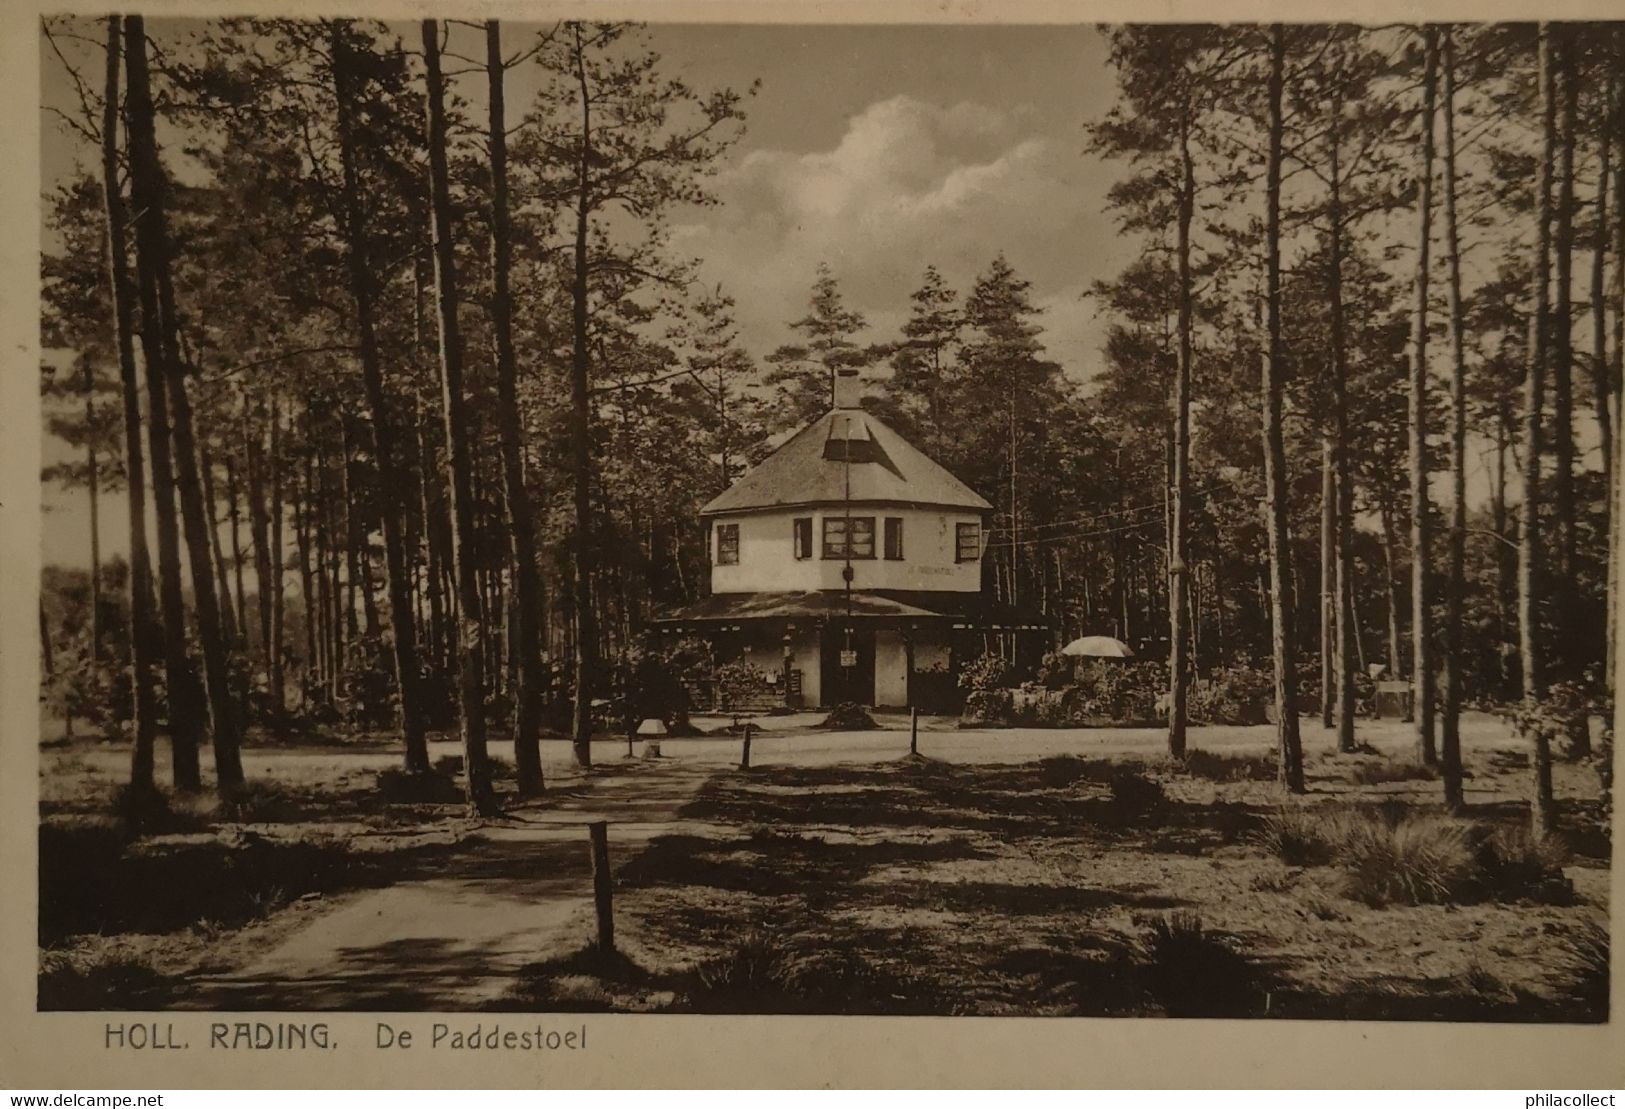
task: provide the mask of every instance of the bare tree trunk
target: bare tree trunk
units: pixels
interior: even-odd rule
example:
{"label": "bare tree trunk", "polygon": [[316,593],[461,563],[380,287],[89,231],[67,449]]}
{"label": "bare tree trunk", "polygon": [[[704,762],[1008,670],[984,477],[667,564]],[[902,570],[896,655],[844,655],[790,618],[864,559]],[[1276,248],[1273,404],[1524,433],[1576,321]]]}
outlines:
{"label": "bare tree trunk", "polygon": [[156,144],[153,109],[148,82],[144,23],[140,16],[128,16],[125,21],[132,200],[138,214],[135,225],[139,270],[146,272],[141,284],[156,285],[155,297],[142,296],[143,306],[155,301],[156,318],[149,317],[143,330],[158,330],[161,361],[167,373],[168,397],[171,406],[174,455],[212,727],[217,787],[223,796],[233,795],[244,783],[239,748],[239,727],[231,697],[228,660],[211,566],[210,546],[198,470],[190,401],[177,347],[178,316],[170,269],[170,246],[166,223],[166,183]]}
{"label": "bare tree trunk", "polygon": [[1338,710],[1338,750],[1351,753],[1355,748],[1355,657],[1357,649],[1357,632],[1352,606],[1353,582],[1353,478],[1348,459],[1347,341],[1343,294],[1344,218],[1342,200],[1340,127],[1342,111],[1341,97],[1334,91],[1331,106],[1332,119],[1328,132],[1330,196],[1330,222],[1328,287],[1330,315],[1332,376],[1332,456],[1335,496],[1336,601]]}
{"label": "bare tree trunk", "polygon": [[1466,375],[1459,244],[1456,199],[1456,152],[1454,122],[1455,78],[1454,30],[1448,26],[1443,31],[1444,210],[1448,277],[1449,337],[1451,356],[1451,417],[1450,444],[1451,512],[1448,543],[1447,609],[1443,666],[1443,706],[1441,732],[1441,772],[1446,807],[1458,811],[1464,803],[1460,741],[1460,717],[1462,701],[1462,663],[1466,517]]}
{"label": "bare tree trunk", "polygon": [[[179,535],[164,354],[157,319],[159,310],[157,284],[149,268],[137,265],[137,287],[142,319],[140,333],[148,398],[148,429],[156,519],[160,594],[163,617],[166,711],[173,749],[173,777],[176,790],[196,791],[202,788],[198,752],[207,732],[186,645],[186,622],[180,566]],[[140,17],[128,17],[125,24],[128,82],[134,83],[135,46],[138,41],[142,51],[142,74],[145,78],[145,40]],[[135,141],[135,124],[133,118],[126,128],[133,161]],[[145,198],[132,195],[133,211],[144,214]],[[133,221],[137,242],[141,240],[143,223],[139,216]]]}
{"label": "bare tree trunk", "polygon": [[1335,510],[1336,490],[1332,436],[1322,435],[1321,527],[1320,665],[1321,683],[1321,717],[1323,729],[1333,728],[1336,691],[1336,514]]}
{"label": "bare tree trunk", "polygon": [[[134,711],[130,783],[133,790],[149,792],[155,789],[154,772],[157,709],[154,682],[158,652],[156,638],[159,634],[146,529],[145,482],[141,436],[140,388],[134,354],[133,294],[130,285],[126,215],[119,182],[118,133],[119,77],[121,52],[119,16],[107,16],[106,71],[101,153],[107,238],[109,287],[121,379],[130,545],[128,586],[131,600],[130,675]],[[47,674],[51,672],[50,644],[41,609],[41,629]]]}
{"label": "bare tree trunk", "polygon": [[1185,758],[1189,671],[1184,634],[1186,607],[1187,510],[1192,353],[1193,299],[1190,232],[1195,203],[1194,168],[1187,123],[1182,123],[1180,137],[1181,176],[1178,199],[1177,255],[1179,279],[1178,353],[1172,402],[1172,467],[1168,576],[1170,696],[1168,722],[1168,747],[1171,758]]}
{"label": "bare tree trunk", "polygon": [[251,537],[254,545],[257,611],[262,672],[265,676],[268,689],[272,682],[272,656],[274,642],[272,600],[272,550],[267,503],[266,476],[267,465],[264,444],[267,410],[262,398],[258,405],[247,436],[247,457],[249,506]]}
{"label": "bare tree trunk", "polygon": [[[1616,503],[1615,430],[1612,414],[1613,392],[1607,348],[1607,309],[1605,274],[1610,232],[1608,201],[1613,136],[1611,131],[1621,110],[1621,77],[1617,69],[1608,76],[1607,110],[1598,134],[1599,162],[1591,277],[1592,367],[1596,419],[1598,424],[1604,483],[1606,532],[1609,538],[1606,568],[1606,634],[1604,687],[1611,692],[1615,665],[1618,594],[1618,552],[1615,534]],[[1613,217],[1616,222],[1625,218],[1625,213],[1616,209]]]}
{"label": "bare tree trunk", "polygon": [[282,413],[279,401],[273,397],[270,413],[268,465],[270,469],[270,548],[271,640],[267,653],[269,661],[269,691],[273,726],[280,734],[286,727],[286,696],[284,664],[285,652],[285,576],[286,550],[284,540],[284,520],[285,516],[281,425]]}
{"label": "bare tree trunk", "polygon": [[201,445],[200,467],[209,533],[213,569],[221,602],[221,622],[228,649],[234,647],[237,641],[237,635],[226,564],[219,532],[218,503],[214,481],[214,463],[211,453],[206,442]]}
{"label": "bare tree trunk", "polygon": [[581,98],[582,126],[577,185],[572,285],[571,446],[574,520],[572,589],[575,642],[574,663],[572,737],[575,759],[581,767],[591,766],[591,703],[596,684],[598,635],[592,598],[593,533],[590,497],[591,465],[589,385],[589,260],[590,168],[593,156],[590,92],[587,83],[580,24],[572,24],[577,81]]}
{"label": "bare tree trunk", "polygon": [[1383,531],[1383,547],[1384,551],[1388,665],[1391,677],[1396,680],[1403,678],[1402,651],[1399,614],[1400,603],[1396,572],[1397,568],[1396,548],[1397,538],[1392,508],[1384,495],[1379,512]]}
{"label": "bare tree trunk", "polygon": [[462,377],[462,343],[457,316],[457,292],[439,45],[439,21],[428,19],[421,23],[426,68],[427,136],[430,170],[436,294],[439,324],[442,401],[448,456],[447,480],[455,524],[453,560],[461,597],[460,658],[461,719],[469,809],[475,815],[491,815],[499,811],[492,788],[486,744],[484,709],[485,628],[474,561],[477,539],[472,498],[470,446],[473,432],[466,409]]}
{"label": "bare tree trunk", "polygon": [[541,583],[536,559],[538,550],[533,508],[526,482],[523,433],[517,389],[517,367],[512,334],[512,307],[509,280],[511,265],[511,237],[508,186],[503,62],[499,21],[486,21],[488,101],[488,143],[492,185],[490,239],[492,278],[491,316],[496,349],[499,427],[514,580],[510,653],[517,663],[514,727],[516,780],[520,795],[537,795],[543,788],[539,735],[544,679],[540,649]]}
{"label": "bare tree trunk", "polygon": [[1416,737],[1422,762],[1430,766],[1437,762],[1434,716],[1434,670],[1431,646],[1430,515],[1427,464],[1428,302],[1434,148],[1434,126],[1437,49],[1436,29],[1431,25],[1423,25],[1425,64],[1422,90],[1419,182],[1417,213],[1416,262],[1409,356],[1409,450],[1412,552],[1412,639]]}
{"label": "bare tree trunk", "polygon": [[89,597],[92,658],[98,661],[102,658],[102,618],[101,614],[102,570],[100,538],[99,487],[98,460],[94,437],[95,418],[93,361],[88,357],[84,357],[85,416],[87,433],[87,482],[89,509],[90,554]]}
{"label": "bare tree trunk", "polygon": [[1287,514],[1287,476],[1282,424],[1284,377],[1282,372],[1281,269],[1281,177],[1283,134],[1282,108],[1285,58],[1284,28],[1278,23],[1270,26],[1269,141],[1266,168],[1266,311],[1267,343],[1261,365],[1262,419],[1271,595],[1272,639],[1280,780],[1287,790],[1298,794],[1304,791],[1303,759],[1297,711],[1295,649],[1296,605]]}
{"label": "bare tree trunk", "polygon": [[[1568,24],[1556,24],[1552,30],[1555,50],[1555,78],[1559,84],[1559,155],[1553,263],[1555,271],[1551,350],[1554,467],[1552,493],[1556,532],[1556,574],[1552,581],[1552,599],[1563,621],[1573,620],[1578,597],[1573,583],[1576,531],[1574,483],[1572,291],[1574,172],[1578,83],[1574,58],[1576,45]],[[1573,653],[1560,641],[1552,644],[1554,661],[1562,667]]]}
{"label": "bare tree trunk", "polygon": [[[303,457],[302,480],[297,487],[294,521],[305,638],[305,653],[300,693],[300,705],[307,705],[314,693],[320,669],[317,632],[319,622],[314,577],[311,562],[312,520],[314,506],[313,455],[307,449]],[[307,402],[305,417],[307,444],[312,436],[312,423]]]}
{"label": "bare tree trunk", "polygon": [[[1529,703],[1544,698],[1543,659],[1540,650],[1537,567],[1540,556],[1539,527],[1541,431],[1549,319],[1548,282],[1551,253],[1551,212],[1552,180],[1555,157],[1555,94],[1551,50],[1551,25],[1543,21],[1539,33],[1539,77],[1543,126],[1536,192],[1537,241],[1532,277],[1534,307],[1530,315],[1529,357],[1524,386],[1524,440],[1519,555],[1519,617],[1523,698]],[[1555,825],[1550,742],[1544,728],[1532,728],[1534,787],[1531,811],[1532,823],[1537,832],[1550,831]]]}
{"label": "bare tree trunk", "polygon": [[393,654],[400,697],[400,716],[406,768],[411,773],[426,773],[430,770],[412,612],[409,599],[403,536],[404,513],[393,423],[386,397],[374,321],[375,279],[368,257],[366,220],[355,139],[353,80],[358,69],[349,58],[350,46],[343,23],[330,23],[331,65],[337,109],[337,123],[343,179],[343,206],[349,280],[354,304],[364,382],[371,414],[372,452],[378,469],[388,582],[391,597]]}
{"label": "bare tree trunk", "polygon": [[235,450],[227,450],[225,460],[227,484],[228,512],[233,555],[232,559],[235,609],[235,626],[239,639],[239,648],[246,650],[247,636],[246,602],[243,573],[244,558],[241,542],[241,520],[240,493]]}

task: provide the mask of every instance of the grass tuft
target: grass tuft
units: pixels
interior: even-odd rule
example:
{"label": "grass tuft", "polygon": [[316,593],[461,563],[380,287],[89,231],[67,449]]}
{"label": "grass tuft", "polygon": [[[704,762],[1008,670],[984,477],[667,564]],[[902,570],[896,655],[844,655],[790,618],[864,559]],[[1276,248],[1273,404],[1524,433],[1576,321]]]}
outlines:
{"label": "grass tuft", "polygon": [[1217,1017],[1253,1015],[1259,1012],[1264,992],[1263,977],[1256,962],[1237,946],[1234,939],[1206,930],[1198,916],[1184,912],[1142,919],[1142,971],[1148,991],[1167,1015],[1175,1017]]}
{"label": "grass tuft", "polygon": [[165,1007],[174,993],[176,984],[172,978],[160,972],[145,958],[124,950],[104,948],[94,952],[48,952],[42,955],[37,990],[37,1008],[43,1011],[138,1010],[156,1010]]}
{"label": "grass tuft", "polygon": [[1581,1011],[1582,1019],[1603,1023],[1609,1019],[1610,997],[1610,935],[1605,917],[1586,920],[1565,942],[1559,967],[1568,980],[1560,992]]}
{"label": "grass tuft", "polygon": [[1188,775],[1217,782],[1272,781],[1277,777],[1277,761],[1273,755],[1229,754],[1196,749],[1188,751],[1183,761],[1175,765]]}
{"label": "grass tuft", "polygon": [[441,772],[415,773],[396,768],[389,768],[379,772],[376,779],[378,792],[386,804],[455,804],[463,801],[463,792],[450,775]]}
{"label": "grass tuft", "polygon": [[1126,814],[1141,814],[1149,812],[1161,806],[1165,800],[1165,793],[1160,783],[1137,769],[1123,766],[1112,773],[1107,783],[1113,805]]}
{"label": "grass tuft", "polygon": [[1437,780],[1439,776],[1437,768],[1412,760],[1361,762],[1351,768],[1350,778],[1357,785],[1377,785],[1413,781]]}

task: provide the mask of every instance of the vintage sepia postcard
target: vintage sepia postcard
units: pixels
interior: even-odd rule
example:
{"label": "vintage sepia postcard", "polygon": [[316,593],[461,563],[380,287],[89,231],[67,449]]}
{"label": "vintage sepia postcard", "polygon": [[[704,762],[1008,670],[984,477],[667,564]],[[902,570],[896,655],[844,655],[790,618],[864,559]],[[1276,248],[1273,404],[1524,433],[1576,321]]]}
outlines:
{"label": "vintage sepia postcard", "polygon": [[271,4],[60,8],[9,15],[4,501],[2,1085],[67,1087],[1008,1085],[1620,1087],[1625,1071],[1612,940],[1625,321],[1625,25],[1603,11],[905,5]]}

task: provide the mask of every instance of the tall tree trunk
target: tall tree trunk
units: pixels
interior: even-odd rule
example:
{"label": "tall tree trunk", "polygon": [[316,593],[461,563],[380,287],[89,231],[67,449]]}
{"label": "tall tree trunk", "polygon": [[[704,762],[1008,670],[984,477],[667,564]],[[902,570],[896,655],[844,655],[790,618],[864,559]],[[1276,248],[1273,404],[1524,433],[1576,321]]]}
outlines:
{"label": "tall tree trunk", "polygon": [[[1564,623],[1575,619],[1578,597],[1573,582],[1576,532],[1574,483],[1572,289],[1574,181],[1578,81],[1574,59],[1576,44],[1568,23],[1553,27],[1555,74],[1559,91],[1559,154],[1553,259],[1555,270],[1551,349],[1553,423],[1551,435],[1554,452],[1552,494],[1556,533],[1556,574],[1552,580],[1553,601]],[[1554,660],[1560,667],[1570,661],[1573,652],[1561,641],[1552,644]]]}
{"label": "tall tree trunk", "polygon": [[513,303],[508,284],[513,252],[507,185],[507,141],[502,62],[502,29],[496,20],[486,20],[486,84],[489,91],[489,133],[486,144],[491,154],[491,328],[497,347],[497,418],[502,444],[502,473],[509,517],[509,555],[513,562],[512,651],[518,664],[518,687],[513,700],[513,766],[520,796],[541,793],[541,694],[545,685],[541,665],[541,575],[536,567],[536,520],[525,484],[525,443],[518,402],[518,365],[513,352]]}
{"label": "tall tree trunk", "polygon": [[[150,267],[137,264],[137,291],[141,314],[140,336],[148,397],[148,429],[157,532],[158,566],[164,644],[166,712],[173,750],[172,767],[175,789],[188,792],[200,790],[199,748],[207,735],[196,679],[187,653],[186,634],[187,625],[180,568],[179,535],[165,362],[158,319],[159,306],[157,284]],[[145,40],[140,17],[127,17],[125,25],[127,82],[134,84],[135,44],[140,43],[144,78]],[[145,227],[145,198],[132,195],[133,224],[138,247]],[[127,126],[127,139],[134,159],[136,125],[133,116]],[[150,244],[146,254],[152,259]]]}
{"label": "tall tree trunk", "polygon": [[[1529,356],[1524,385],[1524,437],[1519,556],[1519,620],[1523,698],[1531,703],[1544,697],[1538,594],[1543,584],[1538,580],[1541,435],[1549,319],[1548,281],[1551,256],[1551,215],[1552,181],[1555,157],[1555,97],[1550,23],[1542,22],[1539,31],[1538,61],[1542,118],[1542,146],[1536,190],[1536,252],[1531,272],[1533,308],[1530,314]],[[1545,728],[1532,728],[1534,791],[1531,810],[1532,824],[1538,833],[1555,828],[1550,743]]]}
{"label": "tall tree trunk", "polygon": [[84,357],[85,418],[87,431],[86,453],[90,551],[89,600],[92,659],[99,661],[102,656],[102,616],[101,612],[102,570],[100,535],[99,488],[98,458],[95,443],[94,373],[92,359]]}
{"label": "tall tree trunk", "polygon": [[1330,315],[1332,378],[1333,461],[1335,497],[1334,529],[1337,570],[1337,660],[1338,750],[1348,752],[1355,751],[1355,669],[1358,635],[1351,603],[1354,586],[1353,561],[1353,478],[1349,463],[1347,377],[1347,345],[1343,290],[1344,218],[1342,194],[1340,129],[1342,109],[1341,96],[1334,91],[1331,100],[1332,118],[1328,133],[1330,196],[1329,214],[1330,222],[1328,291]]}
{"label": "tall tree trunk", "polygon": [[475,815],[491,815],[499,811],[491,784],[486,744],[484,704],[485,627],[474,560],[477,542],[472,496],[470,447],[473,435],[463,392],[461,339],[457,316],[457,292],[439,42],[439,22],[430,18],[421,23],[426,68],[427,136],[430,170],[435,278],[439,326],[443,416],[448,453],[447,481],[455,525],[453,559],[461,600],[460,655],[461,719],[469,808]]}
{"label": "tall tree trunk", "polygon": [[1269,133],[1266,173],[1266,312],[1267,344],[1261,364],[1262,422],[1271,595],[1272,640],[1280,781],[1292,793],[1304,792],[1303,758],[1297,711],[1295,649],[1296,605],[1291,563],[1286,464],[1282,420],[1284,386],[1281,305],[1281,187],[1283,128],[1282,106],[1286,49],[1282,24],[1270,26]]}
{"label": "tall tree trunk", "polygon": [[[1590,310],[1592,326],[1592,371],[1595,415],[1598,426],[1603,474],[1605,533],[1609,538],[1606,566],[1606,607],[1605,688],[1611,691],[1616,650],[1615,631],[1617,624],[1617,544],[1613,538],[1616,513],[1614,424],[1612,416],[1613,395],[1608,356],[1608,320],[1605,275],[1610,232],[1608,195],[1613,145],[1612,129],[1620,109],[1621,78],[1617,69],[1608,75],[1606,109],[1598,133],[1599,164],[1590,286]],[[1625,218],[1625,212],[1614,211],[1614,220]]]}
{"label": "tall tree trunk", "polygon": [[[1180,137],[1181,174],[1178,199],[1177,260],[1179,280],[1178,353],[1172,402],[1172,468],[1168,576],[1170,698],[1168,726],[1168,747],[1171,758],[1183,759],[1186,751],[1189,666],[1185,639],[1187,552],[1189,440],[1193,310],[1193,287],[1190,233],[1195,201],[1194,167],[1187,122],[1182,122]],[[1186,104],[1187,115],[1195,106]]]}
{"label": "tall tree trunk", "polygon": [[261,667],[269,688],[271,683],[273,646],[274,642],[272,603],[272,550],[267,503],[266,476],[267,467],[264,444],[267,411],[263,398],[256,406],[255,416],[247,436],[247,457],[250,527],[255,556],[256,593]]}
{"label": "tall tree trunk", "polygon": [[[1608,374],[1615,452],[1612,469],[1615,481],[1609,490],[1610,581],[1614,600],[1609,612],[1607,664],[1605,668],[1605,686],[1610,694],[1615,694],[1620,612],[1625,603],[1622,593],[1622,579],[1625,575],[1625,554],[1620,550],[1625,538],[1625,514],[1620,505],[1621,482],[1625,482],[1625,423],[1622,419],[1621,398],[1625,391],[1625,76],[1620,75],[1625,68],[1625,34],[1616,25],[1613,38],[1612,129],[1618,156],[1614,172],[1614,212],[1613,229],[1615,262],[1613,296],[1615,301],[1613,362]],[[1625,729],[1616,724],[1616,732]]]}
{"label": "tall tree trunk", "polygon": [[246,649],[247,633],[246,602],[243,572],[244,558],[241,542],[241,520],[240,491],[236,461],[237,453],[235,449],[227,451],[225,461],[227,481],[228,514],[230,522],[235,610],[235,624],[241,649]]}
{"label": "tall tree trunk", "polygon": [[268,650],[269,666],[269,688],[273,726],[280,734],[286,727],[285,650],[285,586],[286,552],[283,529],[285,515],[281,426],[283,413],[278,399],[273,397],[270,412],[268,464],[270,471],[270,542],[271,644]]}
{"label": "tall tree trunk", "polygon": [[211,552],[200,481],[190,402],[177,344],[178,313],[170,268],[170,245],[166,222],[166,182],[157,149],[153,108],[148,83],[145,26],[140,16],[128,16],[125,23],[132,200],[137,213],[135,228],[139,270],[147,272],[141,283],[156,285],[155,297],[142,296],[143,306],[153,299],[158,313],[144,328],[158,331],[160,361],[166,372],[172,419],[173,455],[185,533],[212,731],[217,786],[223,797],[235,794],[243,783],[239,744],[239,726],[231,696],[229,669],[217,595],[211,569]]}
{"label": "tall tree trunk", "polygon": [[1390,676],[1395,680],[1401,679],[1404,675],[1400,629],[1400,602],[1397,577],[1397,537],[1392,506],[1384,495],[1379,512],[1383,534],[1387,628],[1387,659]]}
{"label": "tall tree trunk", "polygon": [[[156,638],[159,634],[146,529],[145,482],[141,436],[140,389],[134,353],[133,297],[128,269],[128,242],[126,216],[119,180],[118,133],[119,78],[121,51],[119,16],[107,16],[106,71],[101,149],[110,296],[121,380],[130,546],[128,585],[131,606],[130,677],[134,713],[130,784],[134,791],[149,792],[155,789],[154,773],[157,708],[154,681],[159,652]],[[50,671],[49,637],[44,638],[46,669]]]}
{"label": "tall tree trunk", "polygon": [[593,157],[591,99],[586,76],[580,23],[570,24],[573,37],[577,80],[581,101],[582,127],[577,174],[572,286],[571,447],[574,524],[572,539],[572,609],[575,642],[573,686],[572,740],[575,759],[581,767],[591,766],[592,699],[596,684],[598,635],[592,599],[593,532],[590,497],[591,465],[589,386],[589,298],[590,168]]}
{"label": "tall tree trunk", "polygon": [[1429,567],[1431,523],[1427,465],[1428,339],[1429,273],[1431,234],[1435,96],[1438,52],[1436,27],[1423,25],[1425,64],[1422,90],[1419,183],[1417,211],[1416,263],[1409,349],[1409,456],[1411,504],[1412,638],[1416,736],[1421,759],[1428,766],[1437,762],[1434,716],[1434,670],[1431,637],[1431,585]]}
{"label": "tall tree trunk", "polygon": [[214,463],[211,451],[206,442],[201,445],[200,467],[209,533],[213,569],[221,602],[221,622],[228,650],[236,645],[237,635],[230,588],[223,548],[219,533],[218,502],[214,480]]}
{"label": "tall tree trunk", "polygon": [[1458,811],[1464,802],[1459,728],[1462,702],[1462,664],[1466,518],[1466,375],[1459,243],[1456,198],[1456,151],[1454,126],[1455,74],[1454,28],[1447,26],[1443,31],[1444,216],[1448,281],[1449,339],[1451,358],[1451,411],[1450,440],[1451,513],[1448,539],[1445,646],[1442,672],[1441,773],[1446,807]]}
{"label": "tall tree trunk", "polygon": [[406,769],[413,774],[430,772],[424,715],[403,538],[405,514],[393,423],[386,396],[374,319],[376,280],[368,257],[366,216],[356,140],[354,79],[359,68],[352,62],[344,24],[335,20],[330,25],[331,52],[342,175],[343,210],[349,283],[356,312],[356,322],[365,389],[371,414],[372,453],[376,462],[392,616],[393,655],[400,698],[400,717]]}
{"label": "tall tree trunk", "polygon": [[1492,528],[1498,540],[1495,544],[1495,601],[1498,629],[1499,691],[1504,697],[1513,686],[1510,664],[1513,641],[1511,608],[1516,576],[1515,558],[1508,558],[1511,543],[1507,495],[1509,482],[1508,463],[1512,439],[1516,432],[1515,419],[1509,397],[1503,392],[1497,397],[1496,458],[1491,495]]}
{"label": "tall tree trunk", "polygon": [[[306,450],[302,462],[302,479],[298,486],[294,513],[295,535],[298,558],[305,645],[300,696],[301,705],[308,705],[314,694],[320,669],[320,664],[317,640],[318,614],[314,576],[311,563],[312,519],[314,506],[313,455]],[[312,431],[312,422],[307,404],[305,412],[306,438],[308,444]]]}
{"label": "tall tree trunk", "polygon": [[1322,434],[1321,528],[1320,661],[1322,727],[1328,730],[1333,727],[1336,690],[1336,523],[1336,486],[1332,435]]}

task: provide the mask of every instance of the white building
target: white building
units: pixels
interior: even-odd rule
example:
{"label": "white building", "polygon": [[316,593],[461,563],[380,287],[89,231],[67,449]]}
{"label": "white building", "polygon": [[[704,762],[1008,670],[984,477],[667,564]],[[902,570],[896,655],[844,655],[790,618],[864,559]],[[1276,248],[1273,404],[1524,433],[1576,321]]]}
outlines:
{"label": "white building", "polygon": [[987,633],[1040,628],[992,611],[982,592],[982,560],[991,505],[859,404],[856,373],[849,371],[836,379],[836,408],[804,427],[702,509],[708,552],[710,596],[664,615],[657,625],[666,635],[699,635],[711,640],[719,659],[743,658],[764,673],[786,704],[938,707],[951,699],[958,664],[983,650]]}

